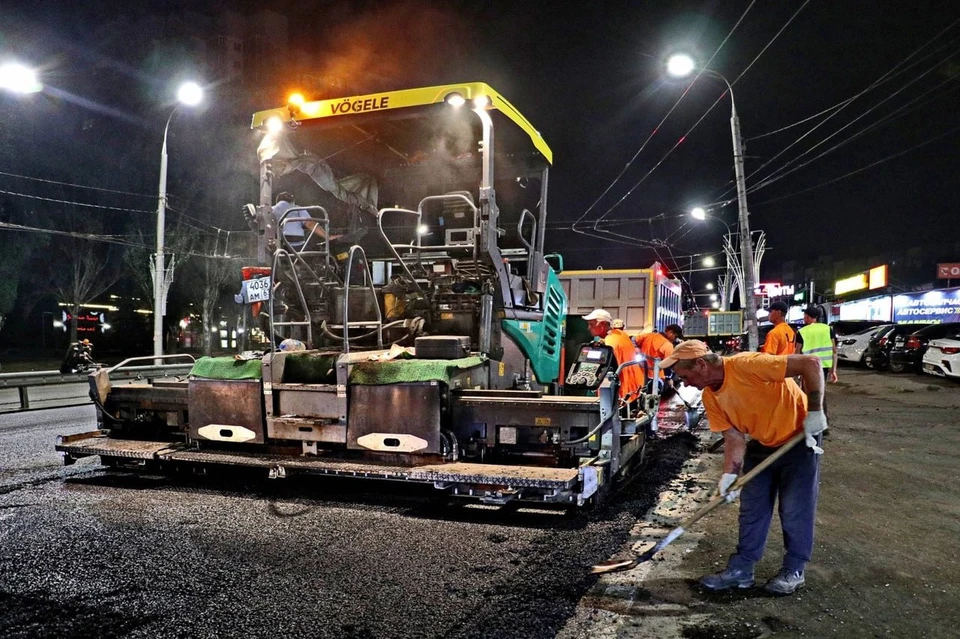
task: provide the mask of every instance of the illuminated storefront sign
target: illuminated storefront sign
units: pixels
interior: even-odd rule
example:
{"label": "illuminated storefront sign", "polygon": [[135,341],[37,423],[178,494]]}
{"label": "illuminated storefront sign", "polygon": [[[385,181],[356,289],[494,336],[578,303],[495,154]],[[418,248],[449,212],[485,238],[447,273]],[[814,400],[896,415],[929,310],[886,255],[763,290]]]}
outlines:
{"label": "illuminated storefront sign", "polygon": [[839,320],[870,320],[891,321],[893,316],[893,300],[891,296],[886,295],[865,299],[848,302],[844,302],[839,305]]}
{"label": "illuminated storefront sign", "polygon": [[839,280],[835,282],[835,295],[841,295],[856,291],[868,289],[873,290],[887,286],[888,280],[887,274],[888,270],[887,264],[872,268],[868,271],[860,273],[850,277]]}
{"label": "illuminated storefront sign", "polygon": [[756,294],[768,297],[791,296],[795,294],[795,287],[792,285],[782,285],[778,282],[769,282],[767,283],[757,283],[755,290]]}
{"label": "illuminated storefront sign", "polygon": [[960,279],[960,263],[939,263],[937,266],[937,279]]}
{"label": "illuminated storefront sign", "polygon": [[888,268],[886,264],[870,269],[868,277],[869,283],[869,289],[872,290],[885,287],[888,283]]}
{"label": "illuminated storefront sign", "polygon": [[867,273],[861,273],[851,277],[836,281],[835,286],[835,295],[841,295],[851,292],[868,288]]}
{"label": "illuminated storefront sign", "polygon": [[951,288],[915,293],[897,295],[893,297],[893,318],[894,322],[917,323],[929,323],[960,322],[960,288]]}

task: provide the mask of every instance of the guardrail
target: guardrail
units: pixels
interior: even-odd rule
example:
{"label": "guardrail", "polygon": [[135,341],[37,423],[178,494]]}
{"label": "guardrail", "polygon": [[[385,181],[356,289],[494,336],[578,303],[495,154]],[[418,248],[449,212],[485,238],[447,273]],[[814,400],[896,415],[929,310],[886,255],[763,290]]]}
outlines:
{"label": "guardrail", "polygon": [[[32,372],[8,373],[0,374],[0,389],[9,388],[17,388],[19,392],[20,404],[20,410],[30,410],[29,391],[31,387],[85,382],[91,373],[70,373],[64,374],[57,371],[34,371]],[[153,360],[153,356],[139,358],[132,358],[108,369],[111,381],[144,379],[173,376],[187,376],[192,368],[193,363],[140,366],[123,366],[127,362],[140,359]]]}

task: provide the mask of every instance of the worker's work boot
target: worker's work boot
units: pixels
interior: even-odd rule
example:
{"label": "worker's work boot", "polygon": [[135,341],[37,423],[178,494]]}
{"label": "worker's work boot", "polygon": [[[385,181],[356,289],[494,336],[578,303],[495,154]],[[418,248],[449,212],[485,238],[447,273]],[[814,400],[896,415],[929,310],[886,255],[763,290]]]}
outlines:
{"label": "worker's work boot", "polygon": [[793,593],[805,584],[804,572],[783,569],[765,584],[764,589],[768,592],[781,595],[788,595]]}
{"label": "worker's work boot", "polygon": [[755,582],[753,571],[733,568],[728,568],[719,573],[702,577],[699,582],[704,588],[713,591],[717,591],[729,589],[734,587],[743,589],[753,587]]}

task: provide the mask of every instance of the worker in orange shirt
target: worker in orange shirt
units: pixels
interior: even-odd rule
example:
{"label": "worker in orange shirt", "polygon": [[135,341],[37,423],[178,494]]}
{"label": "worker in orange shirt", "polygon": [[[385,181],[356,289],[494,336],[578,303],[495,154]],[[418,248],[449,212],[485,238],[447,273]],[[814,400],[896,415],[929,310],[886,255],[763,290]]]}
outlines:
{"label": "worker in orange shirt", "polygon": [[[676,324],[672,324],[665,327],[663,331],[659,333],[654,332],[638,334],[635,339],[640,351],[646,357],[646,365],[645,369],[648,375],[652,375],[654,364],[654,359],[664,360],[674,352],[674,345],[678,339],[683,337],[682,328]],[[662,381],[666,377],[664,369],[660,369],[659,377]],[[672,379],[668,384],[672,389]]]}
{"label": "worker in orange shirt", "polygon": [[786,323],[785,318],[788,308],[787,304],[780,300],[771,304],[769,308],[769,321],[775,325],[767,335],[764,343],[761,352],[774,355],[791,355],[795,353],[795,333],[792,327]]}
{"label": "worker in orange shirt", "polygon": [[[602,339],[605,344],[613,349],[618,365],[631,361],[635,361],[637,355],[635,346],[630,338],[623,330],[624,324],[623,320],[614,320],[609,312],[603,309],[595,309],[583,318],[588,322],[588,328],[592,336]],[[640,365],[625,367],[620,373],[620,386],[619,393],[621,398],[628,403],[637,399],[645,381],[644,374]]]}
{"label": "worker in orange shirt", "polygon": [[[754,585],[754,567],[763,555],[776,504],[779,511],[785,549],[781,571],[766,583],[765,589],[772,594],[789,595],[805,585],[804,569],[813,552],[817,502],[820,482],[819,467],[822,436],[828,426],[822,405],[824,381],[819,358],[808,355],[774,356],[762,353],[746,353],[720,358],[703,342],[692,340],[682,343],[663,364],[674,369],[678,377],[688,385],[703,390],[702,398],[711,431],[723,433],[724,449],[723,473],[718,483],[719,492],[729,503],[740,497],[739,542],[725,569],[717,574],[703,577],[699,583],[708,590],[746,589]],[[730,490],[740,474],[749,472],[779,447],[799,433],[805,433],[806,446],[795,446],[741,489]],[[800,376],[807,391],[803,392],[793,378]]]}

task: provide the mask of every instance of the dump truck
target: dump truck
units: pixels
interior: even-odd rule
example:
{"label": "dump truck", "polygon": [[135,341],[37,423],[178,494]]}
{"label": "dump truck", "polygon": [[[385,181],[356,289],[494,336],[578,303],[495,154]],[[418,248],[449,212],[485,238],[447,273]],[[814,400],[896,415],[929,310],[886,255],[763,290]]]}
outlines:
{"label": "dump truck", "polygon": [[582,316],[599,307],[607,310],[613,317],[624,320],[626,331],[631,334],[663,330],[668,324],[681,324],[681,287],[679,281],[668,276],[658,262],[654,262],[648,269],[605,269],[566,271],[560,275],[561,284],[569,300],[569,311],[571,315]]}
{"label": "dump truck", "polygon": [[[275,478],[320,475],[427,484],[449,496],[499,505],[529,503],[574,507],[601,501],[615,482],[640,464],[659,398],[648,394],[630,406],[619,405],[617,364],[609,347],[585,342],[564,378],[560,379],[561,347],[568,302],[558,277],[563,259],[544,252],[551,150],[539,132],[509,101],[485,83],[474,82],[311,101],[298,100],[253,114],[252,129],[259,137],[259,203],[246,206],[245,215],[258,236],[257,250],[238,297],[269,340],[263,357],[200,358],[186,379],[155,379],[129,385],[113,385],[110,375],[117,367],[100,369],[89,377],[98,419],[96,431],[60,437],[56,446],[66,463],[96,455],[107,468],[147,472],[207,472],[236,467]],[[296,192],[296,202],[279,214],[274,200],[281,191]],[[301,235],[286,232],[300,224]]]}
{"label": "dump truck", "polygon": [[741,337],[744,332],[742,311],[730,311],[702,310],[684,312],[682,325],[685,338],[697,338],[707,343],[714,351],[725,353],[739,351]]}
{"label": "dump truck", "polygon": [[578,356],[578,346],[589,337],[587,323],[581,318],[598,307],[611,313],[612,318],[624,320],[624,330],[631,336],[650,331],[661,331],[668,325],[681,323],[681,287],[679,281],[670,277],[657,261],[649,267],[640,269],[605,269],[601,267],[590,270],[567,270],[559,275],[560,282],[569,301],[565,335],[564,371],[569,370]]}

